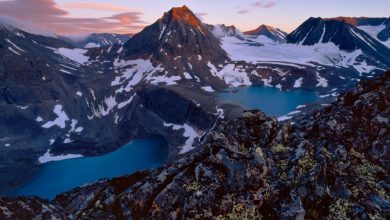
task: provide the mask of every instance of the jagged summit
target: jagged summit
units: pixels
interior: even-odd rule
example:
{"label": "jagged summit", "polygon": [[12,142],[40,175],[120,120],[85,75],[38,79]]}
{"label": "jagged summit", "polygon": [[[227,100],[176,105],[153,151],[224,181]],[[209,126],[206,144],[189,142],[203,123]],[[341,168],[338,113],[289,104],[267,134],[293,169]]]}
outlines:
{"label": "jagged summit", "polygon": [[377,26],[387,22],[385,21],[390,19],[385,17],[378,18],[360,17],[351,17],[337,16],[339,17],[325,18],[322,19],[326,20],[333,20],[342,21],[350,24],[356,26],[364,26],[368,25],[373,26]]}
{"label": "jagged summit", "polygon": [[288,34],[283,31],[277,28],[275,28],[271,26],[265,25],[261,25],[257,28],[253,30],[244,32],[245,35],[260,36],[262,35],[271,39],[275,41],[282,41],[285,37]]}
{"label": "jagged summit", "polygon": [[204,29],[204,28],[201,22],[194,14],[185,4],[184,6],[180,7],[176,7],[172,8],[169,12],[164,13],[164,15],[162,19],[165,21],[171,21],[169,20],[177,21],[186,22],[184,23],[190,24],[197,28]]}

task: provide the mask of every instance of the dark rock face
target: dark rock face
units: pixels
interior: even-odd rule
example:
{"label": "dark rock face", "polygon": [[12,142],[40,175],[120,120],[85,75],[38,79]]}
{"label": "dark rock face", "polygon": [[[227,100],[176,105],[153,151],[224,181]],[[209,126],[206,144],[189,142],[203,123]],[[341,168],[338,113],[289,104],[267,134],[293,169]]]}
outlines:
{"label": "dark rock face", "polygon": [[159,169],[139,172],[130,176],[121,177],[110,180],[103,180],[60,195],[53,201],[47,201],[34,198],[0,199],[0,217],[7,219],[21,218],[31,216],[47,219],[57,216],[67,219],[213,219],[315,219],[330,218],[372,219],[381,218],[386,219],[390,217],[389,184],[390,134],[388,130],[390,123],[390,71],[382,76],[369,81],[362,81],[354,91],[346,93],[339,97],[338,101],[330,106],[315,112],[297,124],[286,124],[280,125],[273,119],[256,110],[244,112],[242,118],[222,122],[212,133],[211,141],[203,149],[192,155]]}
{"label": "dark rock face", "polygon": [[368,34],[343,20],[335,19],[310,18],[306,21],[294,31],[286,37],[286,42],[289,43],[307,45],[313,45],[319,43],[326,43],[331,42],[338,46],[341,50],[352,51],[359,49],[361,49],[366,55],[371,56],[370,63],[374,63],[379,60],[389,67],[390,63],[390,49],[385,46],[373,38]]}
{"label": "dark rock face", "polygon": [[283,41],[287,35],[287,33],[277,28],[274,28],[270,26],[264,25],[262,25],[257,28],[253,30],[245,32],[244,33],[245,35],[260,36],[262,35],[267,37],[277,42]]}

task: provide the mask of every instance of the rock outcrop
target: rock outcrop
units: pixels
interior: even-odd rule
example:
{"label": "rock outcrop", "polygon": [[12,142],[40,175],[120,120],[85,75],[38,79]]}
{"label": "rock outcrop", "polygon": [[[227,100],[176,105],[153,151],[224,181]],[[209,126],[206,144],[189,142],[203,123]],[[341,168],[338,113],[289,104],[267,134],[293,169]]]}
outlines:
{"label": "rock outcrop", "polygon": [[268,117],[258,110],[245,111],[242,118],[224,121],[211,133],[212,137],[208,145],[192,155],[158,169],[139,172],[132,175],[96,182],[59,195],[52,201],[43,200],[35,197],[10,199],[0,199],[0,219],[23,219],[36,218],[49,219],[57,217],[67,219],[263,219],[385,219],[390,217],[389,185],[390,133],[390,71],[382,76],[369,81],[362,81],[354,91],[345,93],[331,106],[314,112],[297,124],[278,124],[274,118]]}

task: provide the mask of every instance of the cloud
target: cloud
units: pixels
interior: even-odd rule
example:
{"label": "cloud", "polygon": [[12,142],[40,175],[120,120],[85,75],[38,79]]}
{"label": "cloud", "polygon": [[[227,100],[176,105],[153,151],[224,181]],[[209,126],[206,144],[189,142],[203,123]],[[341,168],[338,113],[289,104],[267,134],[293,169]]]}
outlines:
{"label": "cloud", "polygon": [[195,13],[196,17],[202,21],[205,19],[203,18],[209,14],[201,12],[199,13]]}
{"label": "cloud", "polygon": [[249,10],[240,10],[236,12],[239,14],[246,14],[250,12]]}
{"label": "cloud", "polygon": [[258,1],[254,3],[253,2],[252,6],[262,8],[270,8],[274,7],[277,3],[278,2],[272,1]]}
{"label": "cloud", "polygon": [[[86,34],[96,32],[127,33],[139,31],[147,24],[140,17],[144,14],[140,12],[124,12],[113,15],[109,17],[99,18],[75,18],[69,16],[69,12],[61,8],[52,0],[14,0],[12,1],[0,1],[0,16],[9,20],[19,28],[27,31],[32,28],[30,26],[63,35],[80,34]],[[92,8],[93,5],[97,9],[106,4],[84,4],[84,3],[79,6]],[[120,10],[124,10],[125,8],[110,6],[107,10],[115,11]]]}
{"label": "cloud", "polygon": [[68,4],[64,4],[61,6],[67,9],[90,9],[94,10],[111,11],[122,12],[130,10],[129,8],[121,6],[111,5],[113,4],[101,3],[66,3]]}

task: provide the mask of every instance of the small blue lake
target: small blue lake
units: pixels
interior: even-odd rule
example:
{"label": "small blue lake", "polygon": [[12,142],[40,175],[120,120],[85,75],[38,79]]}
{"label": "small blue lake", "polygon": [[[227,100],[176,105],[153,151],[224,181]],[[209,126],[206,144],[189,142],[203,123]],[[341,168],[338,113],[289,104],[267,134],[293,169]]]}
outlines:
{"label": "small blue lake", "polygon": [[96,180],[104,178],[110,178],[130,174],[140,170],[159,167],[165,163],[168,156],[168,148],[165,141],[161,138],[153,138],[149,139],[136,140],[113,152],[102,156],[94,157],[89,157],[72,159],[42,164],[36,176],[12,194],[12,196],[24,195],[22,196],[34,195],[49,199],[53,199],[57,194]]}
{"label": "small blue lake", "polygon": [[319,100],[319,96],[316,92],[303,90],[283,91],[276,88],[271,87],[259,86],[249,86],[245,87],[231,88],[223,92],[218,93],[218,101],[221,103],[229,103],[239,105],[246,109],[252,109],[257,108],[269,115],[277,117],[285,115],[295,110],[298,105],[301,105]]}

